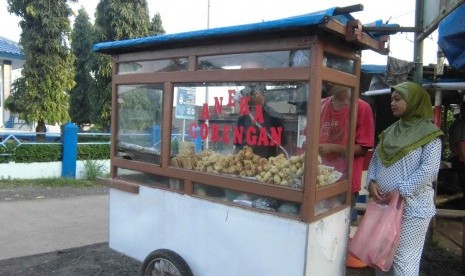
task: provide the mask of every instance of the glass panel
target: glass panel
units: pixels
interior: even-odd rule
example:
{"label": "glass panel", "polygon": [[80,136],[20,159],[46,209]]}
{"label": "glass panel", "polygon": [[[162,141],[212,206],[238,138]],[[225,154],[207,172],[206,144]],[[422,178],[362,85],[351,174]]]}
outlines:
{"label": "glass panel", "polygon": [[310,50],[306,49],[306,50],[281,51],[271,52],[247,53],[198,57],[198,70],[232,70],[241,69],[266,68],[302,67],[309,66],[310,61]]}
{"label": "glass panel", "polygon": [[174,189],[175,190],[184,190],[184,185],[182,180],[178,179],[160,176],[126,169],[118,168],[117,170],[117,174],[116,178],[122,180],[135,183],[140,183],[151,186]]}
{"label": "glass panel", "polygon": [[139,61],[118,63],[118,74],[122,75],[123,74],[143,73],[158,72],[188,71],[188,58],[174,58],[172,59],[163,60],[145,61]]}
{"label": "glass panel", "polygon": [[118,128],[116,137],[117,141],[117,156],[128,159],[153,163],[160,164],[161,135],[162,113],[162,103],[163,85],[121,85],[117,87],[118,99],[118,119],[117,117]]}
{"label": "glass panel", "polygon": [[299,216],[300,212],[300,208],[299,204],[290,202],[282,201],[277,199],[249,194],[238,191],[230,190],[197,183],[194,183],[194,194],[205,197],[209,197],[226,201],[239,205],[249,207],[275,212],[278,212],[286,215],[295,216]]}
{"label": "glass panel", "polygon": [[318,215],[323,213],[340,206],[344,203],[346,195],[346,193],[342,193],[340,194],[320,201],[316,203],[315,208],[315,215]]}
{"label": "glass panel", "polygon": [[334,69],[340,71],[351,74],[355,74],[355,64],[354,60],[347,59],[330,53],[325,52],[324,54],[323,65],[328,68]]}
{"label": "glass panel", "polygon": [[271,184],[286,186],[301,189],[304,165],[303,142],[307,100],[307,84],[301,82],[273,83],[227,83],[180,85],[175,85],[175,95],[173,105],[175,115],[172,122],[171,165],[210,173],[234,175]]}
{"label": "glass panel", "polygon": [[353,92],[352,88],[328,83],[323,83],[324,93],[321,105],[319,148],[319,158],[317,182],[317,187],[321,187],[332,184],[340,180],[347,179],[347,161],[346,157],[348,150],[348,138],[350,127],[350,109],[351,99]]}
{"label": "glass panel", "polygon": [[[3,83],[4,81],[4,77],[0,77],[0,92],[5,93],[4,91],[4,90],[9,89],[5,87],[7,86]],[[0,64],[0,76],[4,76],[3,71],[4,64]],[[4,101],[0,102],[0,106],[4,103],[2,102]],[[7,97],[6,94],[5,95],[5,97]],[[8,91],[7,91],[8,93],[10,92]]]}

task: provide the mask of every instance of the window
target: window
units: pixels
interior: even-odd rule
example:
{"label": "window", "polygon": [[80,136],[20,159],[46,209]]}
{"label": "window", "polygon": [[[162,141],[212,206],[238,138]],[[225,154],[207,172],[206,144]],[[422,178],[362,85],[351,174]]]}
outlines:
{"label": "window", "polygon": [[183,181],[179,179],[171,178],[152,174],[140,172],[126,169],[118,168],[117,173],[117,179],[135,183],[142,183],[148,186],[154,186],[162,188],[167,188],[177,190],[181,190],[184,188]]}
{"label": "window", "polygon": [[355,74],[355,64],[354,60],[349,59],[345,58],[326,52],[324,53],[323,66],[324,66],[328,68],[351,74]]}
{"label": "window", "polygon": [[117,148],[118,151],[117,156],[127,159],[159,164],[160,162],[161,139],[162,107],[162,100],[163,90],[162,85],[150,84],[152,85],[122,85],[118,86],[118,111]]}
{"label": "window", "polygon": [[171,136],[177,138],[172,140],[171,147],[172,158],[171,166],[178,167],[210,173],[237,176],[265,183],[301,189],[303,184],[303,131],[306,115],[306,106],[307,84],[300,82],[288,83],[228,83],[176,85],[173,104],[174,114]]}
{"label": "window", "polygon": [[293,50],[291,51],[282,51],[268,52],[248,53],[221,55],[199,57],[197,66],[199,70],[229,70],[246,69],[269,68],[301,67],[309,66],[310,62],[310,50]]}
{"label": "window", "polygon": [[175,58],[171,59],[161,60],[148,61],[144,61],[126,62],[118,63],[118,75],[138,73],[163,72],[184,71],[188,71],[188,58]]}

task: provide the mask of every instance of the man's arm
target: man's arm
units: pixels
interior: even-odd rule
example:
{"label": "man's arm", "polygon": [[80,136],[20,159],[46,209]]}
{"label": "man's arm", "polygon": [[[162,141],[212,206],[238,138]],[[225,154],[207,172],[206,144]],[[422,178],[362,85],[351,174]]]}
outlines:
{"label": "man's arm", "polygon": [[[319,153],[323,155],[335,154],[345,156],[346,150],[347,149],[345,145],[331,144],[320,144],[319,147]],[[354,148],[354,157],[358,157],[366,155],[369,149],[368,147],[364,147],[360,145],[356,144]]]}
{"label": "man's arm", "polygon": [[365,156],[368,152],[369,149],[370,148],[366,147],[356,144],[354,150],[354,157],[358,157]]}

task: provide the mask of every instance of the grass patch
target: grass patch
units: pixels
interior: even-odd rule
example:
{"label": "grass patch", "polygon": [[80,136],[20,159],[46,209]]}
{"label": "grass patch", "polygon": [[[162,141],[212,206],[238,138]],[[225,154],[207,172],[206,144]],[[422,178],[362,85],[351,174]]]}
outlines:
{"label": "grass patch", "polygon": [[15,187],[28,186],[26,187],[33,186],[48,187],[52,188],[57,187],[71,187],[78,188],[95,187],[102,186],[93,181],[85,180],[81,179],[59,178],[44,178],[40,179],[0,179],[0,188]]}

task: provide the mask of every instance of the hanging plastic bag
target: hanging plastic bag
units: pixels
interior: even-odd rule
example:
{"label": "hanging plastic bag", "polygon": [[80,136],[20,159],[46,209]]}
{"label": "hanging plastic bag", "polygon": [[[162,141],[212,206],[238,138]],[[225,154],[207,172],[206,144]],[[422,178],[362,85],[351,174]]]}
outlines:
{"label": "hanging plastic bag", "polygon": [[378,270],[387,271],[391,268],[393,261],[399,242],[404,202],[398,190],[393,190],[394,194],[391,199],[388,205],[378,203],[371,201],[367,206],[366,211],[356,231],[354,236],[349,243],[349,252],[366,264]]}

